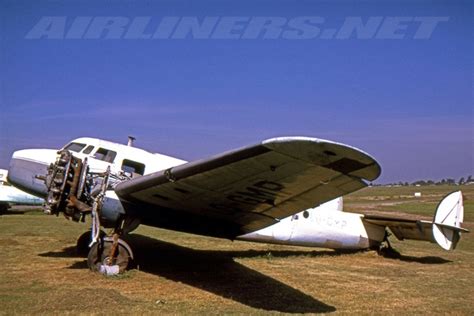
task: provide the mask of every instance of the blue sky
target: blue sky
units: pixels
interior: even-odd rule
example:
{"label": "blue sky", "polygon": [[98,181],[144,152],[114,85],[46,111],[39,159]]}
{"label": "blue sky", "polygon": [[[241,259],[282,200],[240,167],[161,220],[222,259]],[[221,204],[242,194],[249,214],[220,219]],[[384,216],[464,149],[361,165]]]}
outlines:
{"label": "blue sky", "polygon": [[[408,181],[423,179],[457,178],[474,173],[473,60],[473,5],[468,1],[186,1],[0,1],[1,34],[0,51],[0,167],[6,168],[13,151],[22,148],[58,148],[74,137],[89,136],[124,142],[129,134],[137,136],[136,146],[189,160],[193,160],[275,136],[292,135],[312,136],[346,143],[361,148],[374,156],[381,163],[383,172],[379,182]],[[288,19],[301,16],[324,17],[324,26],[337,29],[349,17],[360,17],[365,21],[371,17],[415,17],[420,16],[449,17],[448,21],[439,23],[428,39],[413,39],[418,24],[409,22],[403,39],[385,39],[369,38],[288,40],[284,39],[219,40],[194,38],[145,40],[123,39],[25,39],[26,34],[43,18],[49,16],[66,17],[68,23],[78,16],[101,17],[105,16],[134,18],[148,15],[156,23],[167,16],[206,18],[212,16],[282,17]]]}

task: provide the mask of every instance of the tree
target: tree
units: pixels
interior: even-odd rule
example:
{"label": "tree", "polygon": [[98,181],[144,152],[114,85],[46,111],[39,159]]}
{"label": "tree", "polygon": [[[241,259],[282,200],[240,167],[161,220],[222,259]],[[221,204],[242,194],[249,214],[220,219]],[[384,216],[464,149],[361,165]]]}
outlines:
{"label": "tree", "polygon": [[455,184],[455,180],[450,178],[447,178],[446,180],[446,184],[452,185]]}

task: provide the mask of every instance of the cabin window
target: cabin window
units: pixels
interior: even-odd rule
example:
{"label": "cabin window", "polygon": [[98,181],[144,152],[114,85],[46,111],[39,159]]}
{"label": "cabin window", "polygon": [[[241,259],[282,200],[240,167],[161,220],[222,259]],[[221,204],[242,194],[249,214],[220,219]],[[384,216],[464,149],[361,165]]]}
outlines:
{"label": "cabin window", "polygon": [[110,150],[103,148],[99,148],[93,157],[99,160],[101,160],[112,164],[117,154],[115,151]]}
{"label": "cabin window", "polygon": [[141,163],[126,159],[124,159],[122,165],[122,169],[124,172],[133,176],[138,174],[139,175],[143,175],[145,170],[145,165]]}
{"label": "cabin window", "polygon": [[83,154],[90,154],[94,148],[94,146],[90,145],[88,146],[84,149]]}
{"label": "cabin window", "polygon": [[72,142],[64,148],[64,149],[79,153],[86,145],[86,144]]}
{"label": "cabin window", "polygon": [[309,212],[305,210],[303,213],[303,217],[306,219],[309,218]]}

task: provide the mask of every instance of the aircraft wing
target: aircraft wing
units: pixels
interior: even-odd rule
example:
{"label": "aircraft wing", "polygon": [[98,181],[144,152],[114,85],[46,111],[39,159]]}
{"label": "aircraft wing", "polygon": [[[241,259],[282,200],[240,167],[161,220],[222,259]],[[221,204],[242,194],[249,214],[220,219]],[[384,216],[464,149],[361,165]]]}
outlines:
{"label": "aircraft wing", "polygon": [[367,154],[353,147],[320,139],[299,137],[272,138],[256,145],[234,150],[206,159],[181,165],[165,170],[119,183],[114,190],[125,205],[137,206],[142,205],[141,209],[147,209],[147,216],[164,216],[170,212],[181,215],[184,220],[188,215],[201,220],[217,221],[223,225],[227,224],[233,228],[231,235],[239,235],[257,230],[273,224],[281,219],[308,208],[313,207],[366,186],[365,180],[371,181],[377,178],[381,171],[379,164]]}

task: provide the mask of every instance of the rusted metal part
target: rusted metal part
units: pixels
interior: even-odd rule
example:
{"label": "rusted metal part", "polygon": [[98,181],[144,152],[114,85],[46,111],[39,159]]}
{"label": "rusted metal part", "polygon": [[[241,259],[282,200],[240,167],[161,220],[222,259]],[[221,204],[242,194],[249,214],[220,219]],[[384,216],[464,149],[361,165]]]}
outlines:
{"label": "rusted metal part", "polygon": [[113,265],[115,264],[115,260],[117,248],[119,244],[119,241],[120,235],[118,232],[114,232],[113,236],[113,241],[112,246],[109,253],[107,263],[109,265]]}
{"label": "rusted metal part", "polygon": [[92,209],[93,208],[89,205],[81,201],[75,196],[71,196],[69,199],[70,205],[74,207],[74,208],[78,210],[82,213],[90,213]]}
{"label": "rusted metal part", "polygon": [[82,165],[83,165],[81,160],[76,158],[73,158],[74,162],[72,169],[73,169],[73,178],[71,182],[70,183],[70,196],[76,196],[78,192],[77,191],[79,181],[82,169]]}

